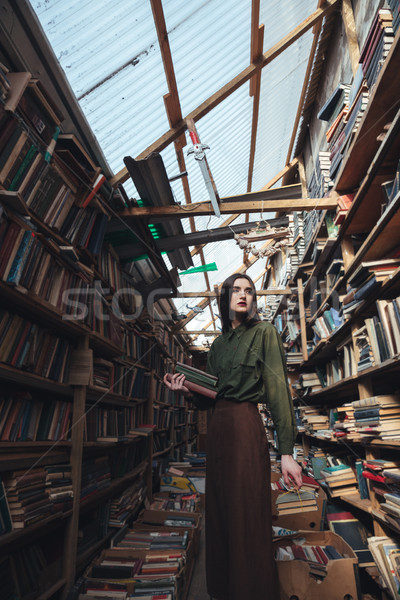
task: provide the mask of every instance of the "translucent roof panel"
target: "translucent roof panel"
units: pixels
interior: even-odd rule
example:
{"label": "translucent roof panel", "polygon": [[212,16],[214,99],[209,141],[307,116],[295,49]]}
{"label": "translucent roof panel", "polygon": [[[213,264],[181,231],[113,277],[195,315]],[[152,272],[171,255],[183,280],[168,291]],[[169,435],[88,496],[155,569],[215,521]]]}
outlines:
{"label": "translucent roof panel", "polygon": [[[150,1],[134,0],[29,0],[113,172],[117,173],[124,167],[123,156],[136,157],[169,129],[163,98],[168,89]],[[247,67],[250,61],[251,21],[251,1],[198,0],[192,3],[179,0],[162,0],[181,108],[183,117],[195,109]],[[260,103],[252,191],[259,190],[284,167],[312,40],[310,30],[262,70]],[[220,196],[238,195],[247,192],[253,104],[247,81],[195,124],[202,142],[208,144],[207,159]],[[260,22],[265,24],[264,53],[296,27],[317,8],[318,0],[282,0],[278,2],[260,0]],[[205,262],[217,262],[218,271],[208,273],[211,286],[220,283],[242,264],[243,253],[233,239],[207,245],[204,250]],[[191,200],[198,203],[209,199],[197,160],[186,154],[191,144],[187,135],[188,143],[184,150]],[[179,173],[174,145],[170,144],[161,153],[169,178]],[[205,290],[204,274],[181,276],[183,291]],[[220,217],[195,217],[196,230],[220,227],[229,215]],[[181,180],[171,183],[174,199],[182,205],[186,203]],[[265,267],[265,259],[261,259],[249,271],[254,278]],[[185,305],[193,306],[198,300],[191,297],[189,302],[176,301],[177,308],[188,311]],[[124,184],[128,194],[138,197],[133,183],[129,180]],[[185,232],[191,232],[189,217],[181,221]],[[250,220],[255,221],[260,215],[250,215]],[[200,265],[200,255],[193,262]],[[243,214],[234,223],[243,221]],[[264,211],[264,217],[273,216]]]}

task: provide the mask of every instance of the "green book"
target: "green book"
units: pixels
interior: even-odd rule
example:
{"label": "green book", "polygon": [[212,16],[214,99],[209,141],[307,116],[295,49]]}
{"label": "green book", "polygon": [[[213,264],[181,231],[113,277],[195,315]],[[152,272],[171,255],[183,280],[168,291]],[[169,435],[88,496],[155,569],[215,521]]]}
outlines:
{"label": "green book", "polygon": [[215,377],[185,364],[177,362],[176,367],[176,371],[179,373],[184,374],[187,379],[193,383],[201,385],[210,389],[216,389],[218,382],[218,378]]}

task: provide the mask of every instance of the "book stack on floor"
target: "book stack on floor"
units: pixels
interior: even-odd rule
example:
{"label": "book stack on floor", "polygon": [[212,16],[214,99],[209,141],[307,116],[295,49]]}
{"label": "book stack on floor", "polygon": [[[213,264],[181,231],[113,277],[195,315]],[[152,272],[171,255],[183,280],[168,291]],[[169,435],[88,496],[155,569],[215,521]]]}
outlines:
{"label": "book stack on floor", "polygon": [[355,425],[359,433],[360,439],[370,439],[374,438],[385,439],[400,439],[400,398],[399,394],[389,394],[387,395],[378,395],[352,402],[354,413]]}
{"label": "book stack on floor", "polygon": [[381,576],[382,587],[388,591],[392,598],[396,600],[400,600],[399,588],[400,590],[400,545],[397,540],[384,536],[374,536],[367,539],[369,547]]}
{"label": "book stack on floor", "polygon": [[200,503],[200,498],[199,494],[193,493],[178,493],[170,492],[164,493],[160,492],[154,496],[149,510],[157,510],[191,512],[201,512]]}
{"label": "book stack on floor", "polygon": [[319,480],[321,484],[328,493],[330,497],[335,497],[343,495],[351,495],[357,493],[357,478],[352,468],[343,464],[324,468],[320,472],[322,479]]}
{"label": "book stack on floor", "polygon": [[79,595],[80,600],[90,599],[94,597],[120,598],[124,600],[130,598],[177,600],[181,597],[181,582],[185,568],[186,552],[183,546],[177,546],[183,541],[177,538],[176,545],[166,548],[166,544],[154,544],[154,548],[149,549],[138,541],[138,546],[128,545],[102,551],[100,556],[86,572],[83,584],[83,593]]}

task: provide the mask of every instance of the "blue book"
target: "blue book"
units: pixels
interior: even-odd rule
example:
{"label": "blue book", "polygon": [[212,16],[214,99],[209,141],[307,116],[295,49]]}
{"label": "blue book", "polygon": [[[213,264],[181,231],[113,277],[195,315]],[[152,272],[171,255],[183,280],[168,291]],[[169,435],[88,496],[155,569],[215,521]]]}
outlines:
{"label": "blue book", "polygon": [[27,229],[24,234],[12,264],[6,282],[13,285],[18,285],[21,276],[23,267],[27,259],[29,252],[34,240],[34,234],[32,230]]}
{"label": "blue book", "polygon": [[369,499],[369,491],[367,481],[362,475],[363,471],[363,460],[356,460],[355,465],[356,475],[359,489],[360,499]]}

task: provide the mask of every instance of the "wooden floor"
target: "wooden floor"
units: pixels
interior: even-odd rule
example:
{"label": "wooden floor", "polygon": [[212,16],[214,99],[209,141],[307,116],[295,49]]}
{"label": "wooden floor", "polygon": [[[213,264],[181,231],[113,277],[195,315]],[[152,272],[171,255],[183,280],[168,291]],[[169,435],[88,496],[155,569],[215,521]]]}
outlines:
{"label": "wooden floor", "polygon": [[188,593],[187,600],[209,600],[206,588],[205,565],[205,538],[204,515],[203,516],[203,524],[201,534],[199,551],[196,560],[192,577],[191,585]]}

